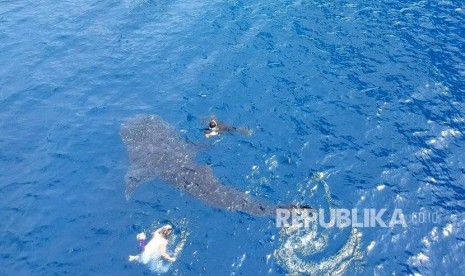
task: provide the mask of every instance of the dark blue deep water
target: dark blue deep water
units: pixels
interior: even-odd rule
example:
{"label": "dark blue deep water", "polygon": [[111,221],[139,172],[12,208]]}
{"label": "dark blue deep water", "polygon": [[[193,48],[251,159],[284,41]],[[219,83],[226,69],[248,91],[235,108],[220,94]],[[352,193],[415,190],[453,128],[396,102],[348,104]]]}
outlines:
{"label": "dark blue deep water", "polygon": [[[187,243],[167,274],[188,275],[278,275],[282,274],[409,275],[461,275],[465,269],[465,36],[465,7],[462,1],[268,1],[123,0],[119,1],[0,1],[0,275],[150,275],[158,273],[141,264],[128,263],[127,257],[138,250],[135,234],[170,222],[178,233],[188,233]],[[306,236],[292,242],[270,220],[212,208],[157,180],[139,187],[131,199],[126,201],[124,177],[130,161],[119,134],[122,121],[137,114],[158,114],[201,149],[197,162],[210,165],[220,181],[274,204],[304,202],[320,208],[330,196],[333,205],[340,208],[388,208],[388,213],[400,207],[409,222],[407,227],[370,228],[348,229],[317,230],[314,234],[326,236],[326,241],[310,240],[310,245],[325,245],[293,255],[285,241],[298,246]],[[226,135],[208,141],[203,137],[204,117],[212,115],[231,125],[251,127],[254,136]],[[413,214],[434,215],[436,219],[412,220]]]}

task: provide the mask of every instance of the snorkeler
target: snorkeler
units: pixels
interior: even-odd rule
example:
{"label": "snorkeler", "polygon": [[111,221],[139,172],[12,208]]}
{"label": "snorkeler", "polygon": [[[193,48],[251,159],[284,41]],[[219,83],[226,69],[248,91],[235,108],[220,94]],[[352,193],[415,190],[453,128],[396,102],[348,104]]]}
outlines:
{"label": "snorkeler", "polygon": [[160,256],[170,262],[174,262],[177,258],[169,256],[166,250],[168,244],[168,240],[172,234],[173,229],[171,225],[166,225],[153,232],[151,240],[145,245],[146,238],[146,234],[142,232],[137,235],[137,239],[139,242],[141,253],[135,256],[129,255],[129,262],[136,262],[147,263],[156,258]]}
{"label": "snorkeler", "polygon": [[233,133],[231,132],[238,132],[244,135],[249,136],[252,134],[250,129],[244,128],[240,128],[232,127],[221,122],[218,122],[214,119],[212,119],[204,130],[205,136],[206,138],[210,138],[217,135],[227,132]]}

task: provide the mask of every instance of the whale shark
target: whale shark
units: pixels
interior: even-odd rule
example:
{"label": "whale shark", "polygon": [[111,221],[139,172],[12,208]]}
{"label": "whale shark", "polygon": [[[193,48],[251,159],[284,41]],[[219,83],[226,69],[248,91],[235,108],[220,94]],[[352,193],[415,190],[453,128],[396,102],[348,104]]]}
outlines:
{"label": "whale shark", "polygon": [[209,166],[200,164],[195,160],[197,151],[194,145],[180,136],[174,128],[157,115],[139,115],[128,119],[122,123],[120,135],[127,149],[129,162],[129,167],[125,176],[126,192],[126,198],[129,199],[137,187],[141,184],[156,180],[175,186],[179,190],[213,207],[246,213],[255,216],[270,216],[274,214],[277,207],[253,198],[247,194],[232,187],[222,184]]}

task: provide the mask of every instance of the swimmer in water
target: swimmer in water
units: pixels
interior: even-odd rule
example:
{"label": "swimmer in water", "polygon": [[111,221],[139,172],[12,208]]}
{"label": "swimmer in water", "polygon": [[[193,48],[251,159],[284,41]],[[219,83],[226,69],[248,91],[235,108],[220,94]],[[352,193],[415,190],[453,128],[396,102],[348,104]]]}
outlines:
{"label": "swimmer in water", "polygon": [[251,130],[249,129],[232,127],[223,123],[219,122],[218,122],[214,119],[212,119],[204,130],[205,136],[206,138],[210,138],[219,134],[227,132],[233,133],[234,132],[238,132],[242,134],[247,136],[251,136]]}
{"label": "swimmer in water", "polygon": [[169,256],[166,249],[168,244],[168,241],[172,234],[173,229],[171,225],[166,225],[153,232],[151,240],[145,245],[146,238],[146,234],[142,232],[137,235],[137,239],[139,242],[141,253],[135,256],[129,255],[129,262],[135,262],[148,263],[150,260],[159,256],[170,262],[175,262],[176,258]]}

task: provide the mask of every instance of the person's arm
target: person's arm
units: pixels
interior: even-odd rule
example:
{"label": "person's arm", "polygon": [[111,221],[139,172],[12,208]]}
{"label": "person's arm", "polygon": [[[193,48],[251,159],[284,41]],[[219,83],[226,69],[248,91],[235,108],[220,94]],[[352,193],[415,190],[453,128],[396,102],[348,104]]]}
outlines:
{"label": "person's arm", "polygon": [[166,247],[162,247],[161,249],[161,253],[162,257],[171,262],[173,262],[177,259],[176,258],[169,256],[166,251]]}
{"label": "person's arm", "polygon": [[232,127],[224,123],[220,122],[219,124],[218,122],[218,128],[220,133],[227,132],[235,132],[237,130],[236,127]]}

